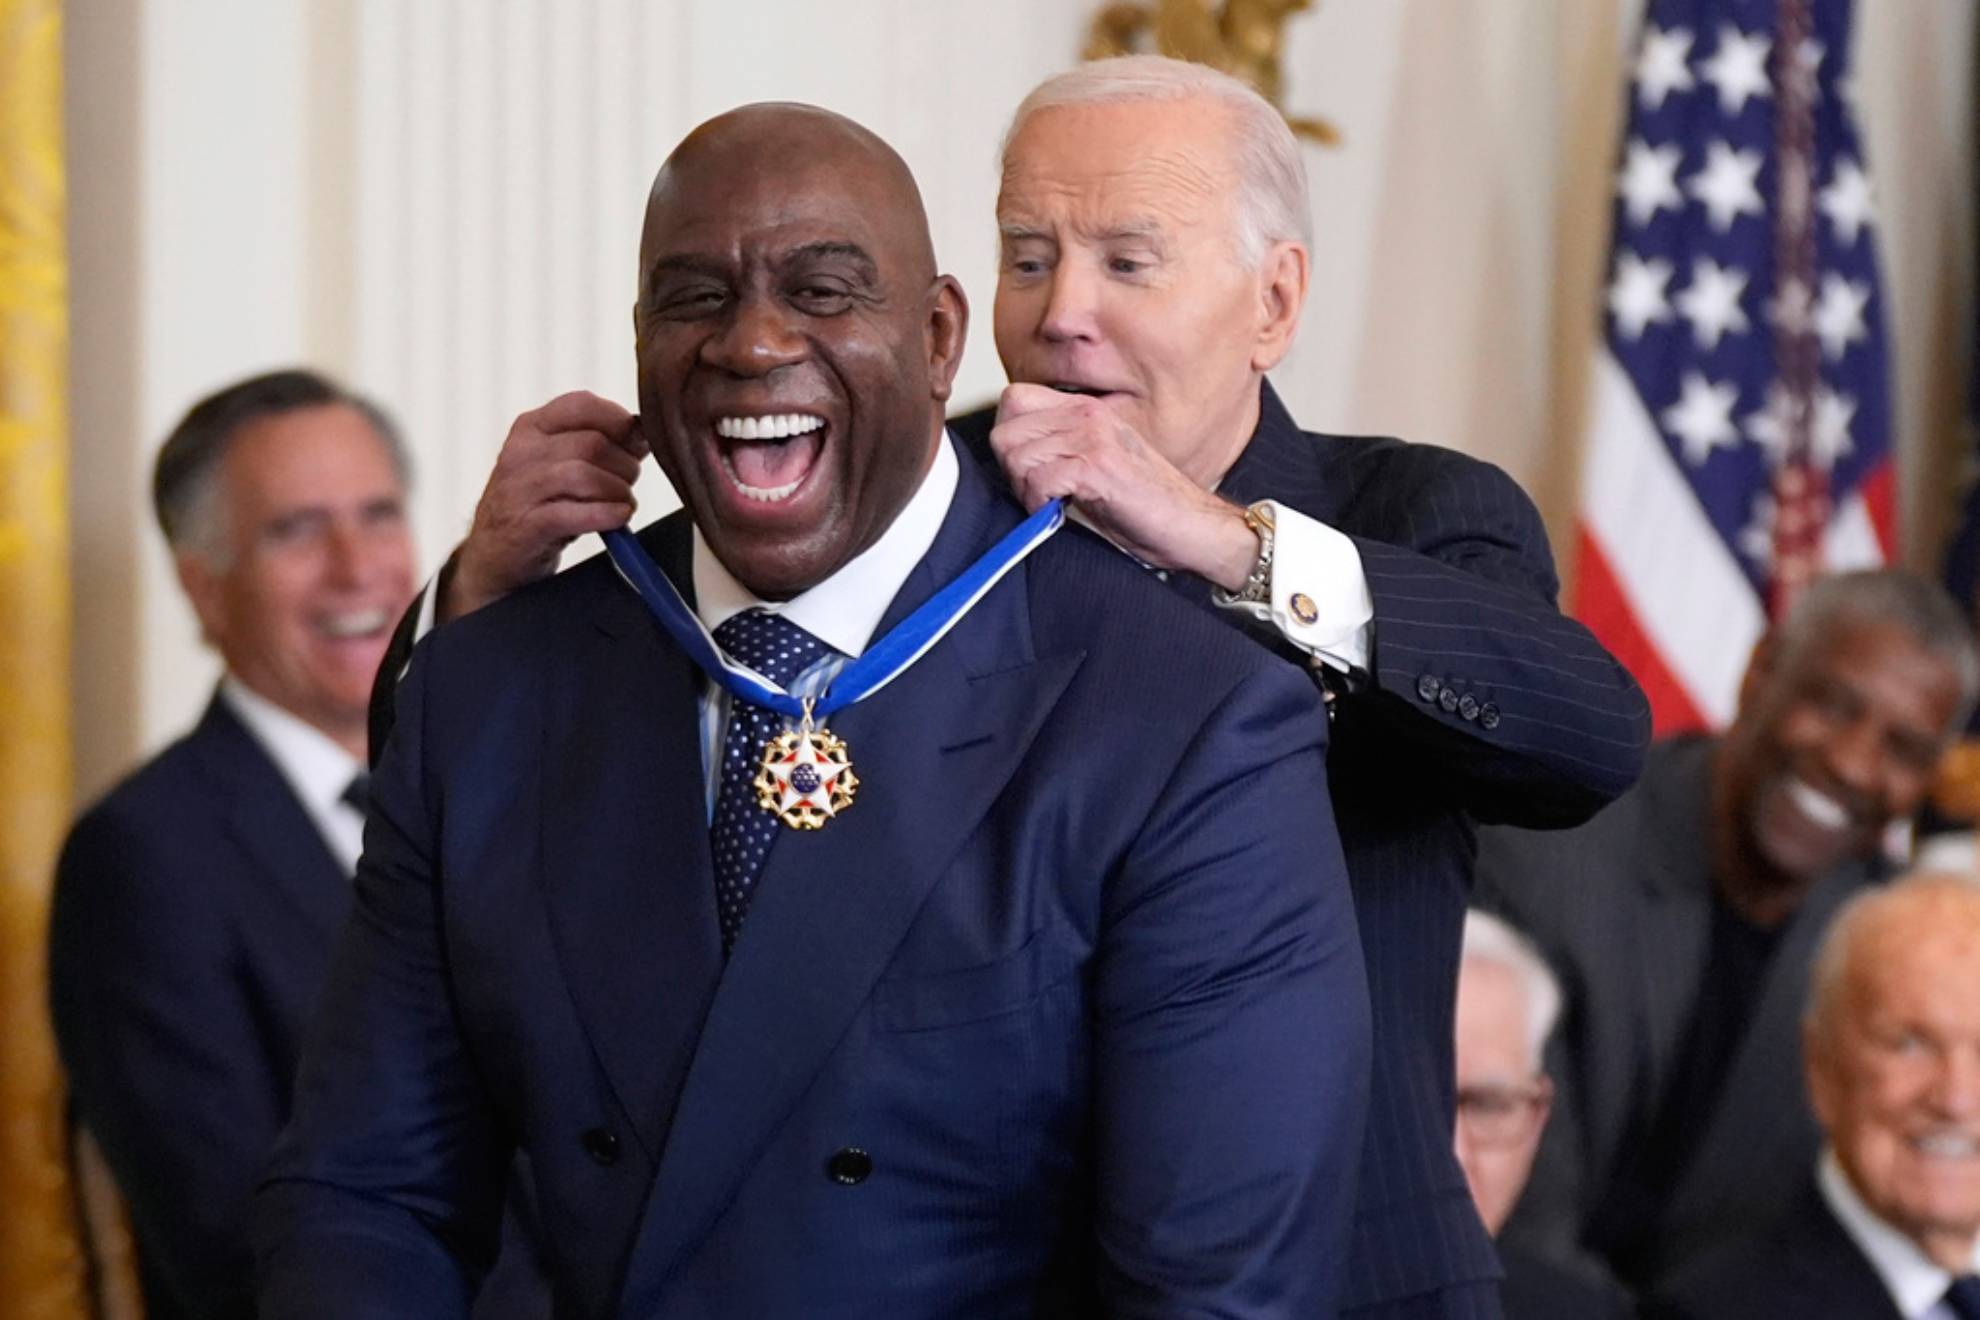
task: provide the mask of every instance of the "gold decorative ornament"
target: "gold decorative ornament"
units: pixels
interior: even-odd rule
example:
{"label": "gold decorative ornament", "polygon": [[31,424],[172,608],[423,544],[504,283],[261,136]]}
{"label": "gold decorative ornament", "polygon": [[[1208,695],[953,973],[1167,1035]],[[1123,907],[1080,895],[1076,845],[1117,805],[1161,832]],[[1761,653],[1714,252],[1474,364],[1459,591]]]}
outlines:
{"label": "gold decorative ornament", "polygon": [[754,785],[760,806],[792,828],[816,830],[851,805],[859,781],[852,769],[846,742],[823,727],[813,727],[807,700],[805,714],[799,726],[776,735],[766,743]]}
{"label": "gold decorative ornament", "polygon": [[[1225,0],[1221,5],[1209,0],[1129,0],[1105,4],[1092,19],[1082,57],[1091,60],[1141,53],[1156,53],[1213,67],[1247,82],[1284,114],[1282,69],[1285,25],[1293,14],[1309,9],[1312,0]],[[1284,115],[1295,134],[1322,145],[1337,145],[1339,133],[1327,120]]]}

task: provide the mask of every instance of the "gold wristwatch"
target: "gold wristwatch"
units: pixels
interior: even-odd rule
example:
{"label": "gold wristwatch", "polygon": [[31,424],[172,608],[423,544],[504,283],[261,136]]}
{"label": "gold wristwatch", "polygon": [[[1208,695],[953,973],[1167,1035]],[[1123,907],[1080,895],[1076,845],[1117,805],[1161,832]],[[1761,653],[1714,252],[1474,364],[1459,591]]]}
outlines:
{"label": "gold wristwatch", "polygon": [[1246,508],[1243,515],[1246,526],[1258,537],[1259,551],[1251,570],[1242,586],[1235,593],[1218,588],[1215,593],[1216,604],[1226,605],[1265,603],[1269,601],[1275,534],[1274,507],[1269,500],[1261,500]]}

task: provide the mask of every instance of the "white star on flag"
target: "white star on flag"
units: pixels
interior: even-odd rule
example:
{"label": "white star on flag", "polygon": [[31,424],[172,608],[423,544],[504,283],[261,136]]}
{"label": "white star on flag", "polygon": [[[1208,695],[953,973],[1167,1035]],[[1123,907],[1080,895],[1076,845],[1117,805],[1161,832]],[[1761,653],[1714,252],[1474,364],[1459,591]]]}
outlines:
{"label": "white star on flag", "polygon": [[1721,268],[1712,258],[1700,256],[1694,260],[1691,282],[1674,300],[1677,307],[1692,325],[1695,339],[1701,349],[1714,349],[1727,331],[1745,332],[1751,325],[1739,302],[1750,278],[1737,268]]}
{"label": "white star on flag", "polygon": [[1854,447],[1850,431],[1857,405],[1854,399],[1836,392],[1825,386],[1817,390],[1810,435],[1811,461],[1823,471],[1832,471],[1838,461],[1852,452]]}
{"label": "white star on flag", "polygon": [[1821,296],[1814,310],[1814,328],[1822,343],[1825,357],[1841,359],[1849,345],[1866,337],[1867,331],[1864,315],[1871,292],[1868,283],[1847,280],[1832,272],[1823,275]]}
{"label": "white star on flag", "polygon": [[1626,161],[1618,180],[1618,193],[1623,198],[1632,222],[1639,226],[1646,225],[1660,208],[1682,210],[1683,198],[1676,181],[1676,174],[1682,160],[1682,149],[1675,145],[1652,147],[1638,138],[1628,145]]}
{"label": "white star on flag", "polygon": [[1845,157],[1838,160],[1831,181],[1819,192],[1819,206],[1834,227],[1840,246],[1853,246],[1857,241],[1860,231],[1874,219],[1873,195],[1869,178],[1855,160]]}
{"label": "white star on flag", "polygon": [[1686,190],[1704,205],[1714,227],[1722,232],[1728,231],[1739,214],[1762,215],[1765,208],[1755,183],[1764,158],[1759,151],[1733,149],[1723,139],[1708,143],[1706,165],[1686,181]]}
{"label": "white star on flag", "polygon": [[1681,441],[1686,461],[1694,466],[1702,465],[1716,448],[1732,446],[1740,437],[1731,420],[1731,412],[1737,401],[1738,389],[1735,383],[1714,384],[1697,371],[1688,371],[1683,379],[1679,401],[1664,410],[1661,419],[1665,427]]}
{"label": "white star on flag", "polygon": [[1607,306],[1617,322],[1618,333],[1630,340],[1639,339],[1650,322],[1665,323],[1672,319],[1672,313],[1665,289],[1674,272],[1669,262],[1661,259],[1645,260],[1628,248],[1618,252],[1615,274],[1607,296]]}
{"label": "white star on flag", "polygon": [[1717,88],[1721,108],[1728,115],[1738,114],[1750,97],[1771,95],[1771,84],[1767,71],[1767,62],[1772,43],[1770,37],[1757,34],[1749,36],[1730,25],[1720,25],[1718,44],[1712,56],[1699,65],[1704,77]]}
{"label": "white star on flag", "polygon": [[1686,61],[1694,39],[1690,30],[1679,28],[1665,31],[1653,26],[1646,31],[1634,74],[1642,102],[1653,110],[1659,108],[1672,90],[1687,91],[1694,87],[1695,81]]}

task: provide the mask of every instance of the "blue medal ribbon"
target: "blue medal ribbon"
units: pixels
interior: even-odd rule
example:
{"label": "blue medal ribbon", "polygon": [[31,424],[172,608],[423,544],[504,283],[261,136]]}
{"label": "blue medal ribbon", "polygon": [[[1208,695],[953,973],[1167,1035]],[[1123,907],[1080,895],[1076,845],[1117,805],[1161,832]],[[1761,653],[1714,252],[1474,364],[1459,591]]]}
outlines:
{"label": "blue medal ribbon", "polygon": [[630,531],[619,529],[602,533],[608,553],[621,576],[636,590],[658,622],[691,659],[735,697],[795,719],[825,720],[829,715],[878,692],[918,660],[1007,573],[1060,529],[1066,519],[1061,500],[1052,500],[1011,530],[993,547],[838,673],[827,693],[811,702],[799,699],[755,671],[728,659],[671,581]]}

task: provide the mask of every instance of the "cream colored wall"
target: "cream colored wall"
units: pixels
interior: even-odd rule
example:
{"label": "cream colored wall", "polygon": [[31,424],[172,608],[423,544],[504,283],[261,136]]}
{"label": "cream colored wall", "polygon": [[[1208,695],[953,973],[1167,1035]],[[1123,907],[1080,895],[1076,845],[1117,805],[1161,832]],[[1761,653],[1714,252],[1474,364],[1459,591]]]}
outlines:
{"label": "cream colored wall", "polygon": [[[416,524],[428,564],[460,533],[511,416],[561,390],[587,386],[631,402],[629,311],[639,209],[653,166],[700,118],[753,98],[810,99],[858,117],[899,146],[922,182],[940,254],[975,298],[976,324],[958,398],[988,400],[1002,383],[989,339],[995,147],[1004,117],[1029,86],[1075,57],[1088,0],[501,0],[135,0],[69,9],[69,111],[75,304],[78,775],[86,795],[192,720],[213,678],[144,507],[150,455],[176,416],[198,395],[242,373],[301,358],[348,377],[402,415],[419,454]],[[1307,426],[1388,432],[1459,447],[1502,463],[1534,491],[1559,532],[1571,505],[1583,362],[1596,331],[1630,0],[1326,0],[1291,27],[1289,100],[1341,128],[1346,145],[1308,157],[1319,237],[1313,292],[1298,344],[1275,378]],[[1975,15],[1969,0],[1860,4],[1857,61],[1871,161],[1881,190],[1910,543],[1920,554],[1939,537],[1970,349]],[[655,476],[641,486],[649,513],[672,502]]]}

